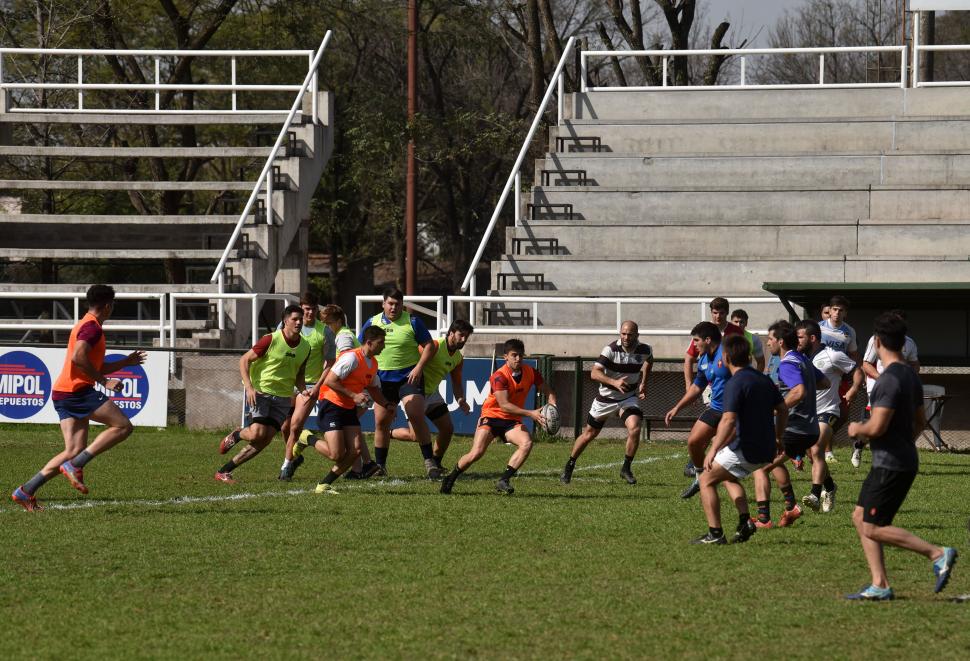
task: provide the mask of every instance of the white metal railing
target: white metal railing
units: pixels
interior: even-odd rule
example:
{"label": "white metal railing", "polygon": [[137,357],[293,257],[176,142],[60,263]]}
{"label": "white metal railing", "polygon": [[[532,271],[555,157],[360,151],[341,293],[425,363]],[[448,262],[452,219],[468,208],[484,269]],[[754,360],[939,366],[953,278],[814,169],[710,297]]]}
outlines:
{"label": "white metal railing", "polygon": [[[225,293],[225,265],[242,231],[243,226],[261,191],[261,187],[265,184],[265,204],[267,224],[273,224],[273,162],[287,135],[289,127],[302,103],[303,98],[309,87],[312,96],[313,112],[312,122],[318,122],[316,107],[317,101],[317,69],[324,53],[332,37],[332,31],[328,29],[310,64],[306,76],[298,91],[274,144],[240,216],[224,251],[209,282],[218,284],[218,292]],[[220,329],[224,322],[220,307]]]}
{"label": "white metal railing", "polygon": [[[52,321],[26,320],[22,323],[0,322],[0,330],[60,330],[71,331],[86,311],[86,306],[82,309],[81,302],[85,297],[85,292],[56,292],[21,291],[17,292],[0,292],[0,300],[37,300],[57,302],[63,300],[73,300],[73,318],[62,322]],[[116,300],[158,300],[159,316],[157,321],[153,320],[142,323],[133,323],[128,320],[108,320],[104,325],[105,332],[157,332],[160,346],[164,346],[166,330],[166,311],[164,301],[165,293],[148,293],[118,292],[115,296]]]}
{"label": "white metal railing", "polygon": [[[428,329],[440,334],[445,332],[450,324],[445,313],[445,297],[429,295],[404,296],[404,307],[431,316],[435,318],[435,329]],[[355,332],[359,334],[363,321],[363,302],[382,302],[384,298],[380,295],[357,295],[355,303]],[[432,309],[423,306],[419,303],[434,303],[436,308]]]}
{"label": "white metal railing", "polygon": [[[237,59],[242,58],[254,58],[307,57],[316,84],[312,50],[183,50],[161,49],[58,49],[36,48],[0,48],[0,90],[16,90],[28,92],[32,90],[77,90],[77,106],[72,108],[26,107],[7,108],[12,112],[88,112],[111,113],[152,112],[168,114],[191,113],[285,113],[282,109],[244,110],[238,109],[238,93],[243,92],[297,91],[301,87],[296,84],[246,84],[237,82]],[[76,82],[54,82],[6,81],[4,74],[4,56],[40,56],[76,58]],[[84,58],[102,57],[110,55],[154,59],[154,81],[146,83],[106,83],[84,82]],[[224,58],[229,59],[229,83],[162,83],[162,59],[179,57]],[[222,110],[185,110],[160,108],[162,91],[198,91],[231,92],[231,108]],[[91,108],[85,106],[85,92],[93,90],[154,92],[154,108],[140,109]]]}
{"label": "white metal railing", "polygon": [[[475,334],[507,334],[511,332],[524,334],[545,335],[594,335],[615,334],[622,323],[627,317],[624,308],[631,305],[698,305],[698,322],[708,320],[710,297],[582,297],[476,296],[449,296],[447,302],[446,326],[455,318],[454,303],[482,304],[499,303],[519,308],[526,304],[531,307],[532,326],[505,325],[501,326],[475,324]],[[615,307],[615,324],[609,327],[581,326],[539,326],[539,305],[611,305]],[[689,336],[691,328],[640,328],[640,335],[665,336]],[[777,297],[751,296],[732,296],[728,298],[732,304],[779,304]],[[762,334],[767,330],[752,330],[750,332]]]}
{"label": "white metal railing", "polygon": [[[251,336],[253,344],[259,339],[258,313],[260,304],[269,300],[278,300],[288,302],[298,302],[299,298],[293,295],[283,294],[251,293],[213,293],[170,293],[168,298],[169,310],[169,346],[174,349],[176,344],[177,310],[180,301],[206,301],[217,300],[219,307],[219,322],[223,320],[222,307],[222,302],[226,300],[234,300],[249,301],[251,310]],[[220,330],[225,327],[219,325]]]}
{"label": "white metal railing", "polygon": [[515,194],[514,199],[515,207],[514,212],[515,226],[519,225],[521,210],[521,184],[520,169],[527,154],[533,138],[541,122],[554,90],[558,92],[558,113],[557,122],[561,125],[563,120],[564,100],[563,70],[575,44],[575,37],[570,37],[564,49],[561,57],[554,71],[527,135],[520,150],[509,177],[503,188],[491,218],[461,286],[461,291],[469,291],[473,297],[476,293],[475,271],[487,246],[488,242],[511,190],[514,186]]}
{"label": "white metal railing", "polygon": [[[893,46],[831,47],[797,48],[665,50],[624,50],[582,51],[580,55],[581,92],[616,91],[658,91],[715,89],[720,90],[757,89],[802,89],[875,88],[906,87],[906,75],[908,50],[905,45]],[[825,83],[825,55],[830,54],[845,54],[850,53],[899,53],[901,60],[899,82]],[[591,57],[652,57],[661,58],[661,86],[589,86],[587,58]],[[747,58],[751,56],[772,56],[798,54],[814,54],[819,56],[819,77],[817,83],[794,84],[754,84],[747,80]],[[739,81],[735,84],[678,86],[669,84],[669,61],[671,57],[714,56],[740,56]]]}
{"label": "white metal railing", "polygon": [[912,87],[947,87],[970,86],[970,81],[920,81],[919,74],[921,54],[928,52],[965,52],[970,51],[970,45],[963,44],[955,45],[927,45],[921,44],[919,39],[920,31],[920,18],[921,12],[914,12],[913,35]]}

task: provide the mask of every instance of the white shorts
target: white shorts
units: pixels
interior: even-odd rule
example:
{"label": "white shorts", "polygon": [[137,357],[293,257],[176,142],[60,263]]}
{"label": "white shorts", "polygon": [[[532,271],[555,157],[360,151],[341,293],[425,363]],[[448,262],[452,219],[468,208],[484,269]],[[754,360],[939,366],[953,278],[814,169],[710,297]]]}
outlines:
{"label": "white shorts", "polygon": [[751,463],[746,460],[740,450],[735,451],[726,446],[716,453],[714,460],[735,478],[742,479],[749,476],[754,471],[766,465],[766,463]]}
{"label": "white shorts", "polygon": [[623,400],[615,402],[602,402],[596,399],[592,403],[588,416],[597,420],[602,420],[615,413],[619,415],[625,410],[631,408],[639,409],[640,399],[634,394]]}

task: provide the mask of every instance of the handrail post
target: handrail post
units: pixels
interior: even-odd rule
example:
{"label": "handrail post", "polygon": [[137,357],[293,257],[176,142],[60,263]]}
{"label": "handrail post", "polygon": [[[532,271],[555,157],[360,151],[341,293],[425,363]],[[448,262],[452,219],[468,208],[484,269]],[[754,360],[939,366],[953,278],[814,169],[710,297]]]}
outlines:
{"label": "handrail post", "polygon": [[221,295],[225,293],[224,272],[220,272],[218,280],[218,292],[220,296],[217,300],[217,312],[218,319],[217,321],[219,331],[225,331],[225,319],[224,300]]}
{"label": "handrail post", "polygon": [[[469,322],[474,325],[477,323],[477,304],[473,301],[469,301]],[[472,276],[470,283],[469,292],[470,296],[475,297],[477,294],[477,274]]]}
{"label": "handrail post", "polygon": [[668,87],[668,58],[665,54],[662,59],[662,87]]}
{"label": "handrail post", "polygon": [[557,126],[561,126],[563,123],[564,107],[564,76],[561,72],[557,79],[557,112],[558,110],[557,119]]}
{"label": "handrail post", "polygon": [[617,299],[616,304],[616,324],[618,330],[623,322],[622,313],[622,301]]}
{"label": "handrail post", "polygon": [[362,302],[359,298],[355,298],[355,334],[359,335],[362,324]]}
{"label": "handrail post", "polygon": [[912,87],[916,88],[920,86],[919,74],[920,60],[920,40],[919,36],[921,27],[920,24],[920,11],[914,12],[914,18],[912,30],[913,57],[912,66]]}
{"label": "handrail post", "polygon": [[746,60],[745,56],[740,56],[740,82],[741,86],[746,86]]}
{"label": "handrail post", "polygon": [[[266,211],[266,225],[274,225],[273,198],[273,188],[274,172],[272,164],[266,176],[266,197],[265,201]],[[275,149],[270,155],[270,164],[275,159]]]}
{"label": "handrail post", "polygon": [[317,95],[318,97],[318,75],[316,70],[313,66],[313,59],[311,55],[309,65],[312,69],[311,92],[311,103],[312,123],[317,125],[318,121]]}
{"label": "handrail post", "polygon": [[903,44],[901,51],[900,78],[900,87],[905,89],[907,81],[908,51],[907,47]]}
{"label": "handrail post", "polygon": [[581,67],[580,76],[580,88],[582,93],[586,93],[588,89],[587,82],[588,67],[585,50],[580,52],[580,63]]}
{"label": "handrail post", "polygon": [[538,301],[534,300],[533,299],[532,306],[533,326],[533,330],[538,330]]}
{"label": "handrail post", "polygon": [[521,218],[521,174],[518,170],[515,175],[514,188],[515,186],[514,207],[514,227],[519,227]]}
{"label": "handrail post", "polygon": [[158,299],[159,305],[159,347],[165,347],[165,293],[159,295]]}
{"label": "handrail post", "polygon": [[251,303],[251,330],[252,344],[254,347],[258,339],[257,309],[257,301],[259,297],[258,294],[254,294],[250,297]]}
{"label": "handrail post", "polygon": [[161,90],[156,86],[160,85],[160,59],[157,55],[154,59],[154,65],[155,83],[156,87],[155,92],[155,110],[160,111],[160,102]]}
{"label": "handrail post", "polygon": [[[83,55],[77,55],[77,72],[78,84],[79,86],[83,84]],[[83,89],[79,87],[78,92],[78,109],[83,111]]]}
{"label": "handrail post", "polygon": [[824,75],[825,71],[824,64],[824,53],[819,55],[819,85],[824,85]]}
{"label": "handrail post", "polygon": [[230,61],[231,76],[230,81],[234,87],[231,94],[231,108],[234,113],[237,109],[237,90],[234,88],[237,83],[237,61],[235,56],[233,56]]}

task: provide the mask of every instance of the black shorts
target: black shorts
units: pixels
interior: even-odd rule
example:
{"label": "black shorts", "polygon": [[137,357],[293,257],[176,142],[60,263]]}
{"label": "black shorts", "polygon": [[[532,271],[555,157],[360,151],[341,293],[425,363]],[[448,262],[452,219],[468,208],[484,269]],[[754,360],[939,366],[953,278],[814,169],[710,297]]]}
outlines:
{"label": "black shorts", "polygon": [[359,427],[360,423],[357,413],[356,407],[346,408],[341,407],[329,400],[325,399],[321,401],[318,414],[318,429],[320,433],[342,430],[347,427]]}
{"label": "black shorts", "polygon": [[477,428],[487,427],[494,437],[504,439],[507,432],[517,427],[523,426],[521,422],[514,420],[510,420],[499,418],[493,418],[483,417],[479,419]]}
{"label": "black shorts", "polygon": [[722,417],[724,414],[709,407],[698,417],[698,421],[702,422],[715,429],[717,428]]}
{"label": "black shorts", "polygon": [[435,420],[445,415],[449,415],[449,412],[447,404],[442,403],[438,404],[427,410],[425,414],[427,418],[431,420]]}
{"label": "black shorts", "polygon": [[818,415],[818,419],[819,423],[828,425],[833,431],[833,433],[838,431],[844,425],[844,418],[837,414],[833,413],[824,413]]}
{"label": "black shorts", "polygon": [[864,481],[856,504],[863,509],[863,522],[881,526],[886,526],[890,525],[909,492],[917,473],[916,471],[895,471],[882,468],[872,468]]}
{"label": "black shorts", "polygon": [[785,430],[782,441],[786,456],[793,458],[806,456],[807,450],[816,444],[819,437],[818,435],[806,435]]}
{"label": "black shorts", "polygon": [[418,383],[413,385],[408,383],[407,379],[400,381],[381,381],[381,392],[387,400],[396,405],[404,398],[411,395],[424,395],[424,381],[422,376]]}

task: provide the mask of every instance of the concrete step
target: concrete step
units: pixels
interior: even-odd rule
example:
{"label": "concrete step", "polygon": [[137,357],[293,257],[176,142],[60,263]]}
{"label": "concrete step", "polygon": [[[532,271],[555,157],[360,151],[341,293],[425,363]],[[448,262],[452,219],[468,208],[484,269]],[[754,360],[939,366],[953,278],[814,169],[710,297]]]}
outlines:
{"label": "concrete step", "polygon": [[17,261],[27,259],[52,259],[66,261],[92,260],[132,261],[174,259],[217,262],[221,258],[223,250],[209,250],[121,249],[59,249],[55,248],[39,249],[0,248],[0,259],[4,260]]}
{"label": "concrete step", "polygon": [[0,156],[55,157],[126,158],[221,158],[238,157],[267,159],[269,155],[271,147],[238,147],[234,146],[218,147],[196,147],[192,148],[162,147],[151,148],[139,147],[86,147],[34,146],[0,146]]}
{"label": "concrete step", "polygon": [[570,119],[617,123],[633,120],[663,122],[769,119],[781,118],[818,120],[827,118],[892,119],[903,117],[921,117],[939,119],[970,116],[970,97],[961,88],[893,88],[889,89],[764,90],[677,90],[642,92],[604,92],[578,93],[567,96],[566,116]]}
{"label": "concrete step", "polygon": [[[72,225],[87,224],[96,226],[139,225],[155,226],[160,225],[226,225],[233,226],[238,222],[239,216],[226,214],[194,215],[148,215],[126,214],[105,215],[93,214],[0,214],[0,224],[49,225]],[[251,223],[254,217],[250,215],[247,223]]]}
{"label": "concrete step", "polygon": [[[178,125],[252,125],[265,124],[281,127],[286,117],[287,112],[223,112],[219,111],[175,113],[158,113],[146,111],[136,112],[99,112],[95,111],[75,112],[37,112],[12,109],[0,114],[0,123],[35,124],[110,125],[114,124],[133,125],[159,125],[163,126]],[[310,116],[298,111],[295,116],[293,124],[298,125],[310,120]]]}
{"label": "concrete step", "polygon": [[202,181],[89,181],[67,180],[0,180],[0,189],[19,190],[109,190],[176,191],[252,191],[255,182],[236,181],[230,182]]}
{"label": "concrete step", "polygon": [[561,295],[590,296],[641,296],[645,295],[684,296],[713,291],[730,291],[745,295],[763,295],[763,282],[795,282],[812,281],[878,283],[907,282],[962,282],[970,280],[970,258],[966,255],[938,256],[814,256],[754,257],[742,254],[731,256],[712,256],[689,253],[683,256],[670,255],[656,258],[618,258],[604,259],[576,256],[506,256],[492,263],[493,283],[497,274],[508,273],[508,288],[514,286],[516,273],[542,273],[550,287]]}
{"label": "concrete step", "polygon": [[[202,293],[217,292],[217,285],[207,284],[126,284],[114,286],[116,293]],[[38,292],[38,300],[43,300],[45,294],[54,293],[77,293],[83,295],[90,285],[66,284],[38,284],[0,283],[0,300],[3,292]]]}
{"label": "concrete step", "polygon": [[628,218],[656,218],[669,222],[750,223],[760,221],[781,223],[854,221],[868,218],[907,221],[921,220],[961,221],[967,218],[970,207],[970,191],[965,187],[936,188],[898,187],[874,187],[862,189],[798,190],[754,190],[752,186],[739,186],[734,190],[670,190],[593,187],[533,187],[532,198],[533,203],[571,204],[577,219]]}
{"label": "concrete step", "polygon": [[760,186],[801,188],[854,187],[893,185],[970,185],[970,155],[935,155],[835,156],[825,155],[794,157],[785,156],[663,157],[630,157],[605,154],[558,154],[536,162],[536,184],[542,184],[544,178],[553,185],[562,185],[561,177],[575,177],[567,173],[578,171],[585,172],[584,186],[639,187],[675,186],[694,183],[709,189],[721,186],[736,186],[755,181]]}
{"label": "concrete step", "polygon": [[[931,256],[957,253],[970,255],[970,222],[939,224],[904,224],[864,221],[858,223],[781,225],[769,223],[708,225],[676,224],[571,223],[557,226],[531,224],[510,231],[507,253],[525,256],[530,253],[540,255],[542,246],[534,239],[553,236],[558,240],[559,254],[603,258],[657,258],[669,255],[696,254],[729,254],[740,252],[751,257],[777,257],[803,255],[808,247],[817,256],[852,254],[857,255],[908,255]],[[516,251],[511,244],[512,239],[519,239]]]}
{"label": "concrete step", "polygon": [[568,122],[550,130],[550,152],[570,152],[581,148],[588,151],[591,137],[599,137],[601,142],[600,153],[605,152],[647,155],[775,155],[852,153],[873,154],[911,152],[970,151],[970,117],[958,120],[896,121],[889,120],[821,121],[763,121],[662,124],[591,124]]}

